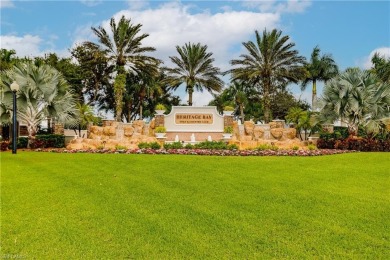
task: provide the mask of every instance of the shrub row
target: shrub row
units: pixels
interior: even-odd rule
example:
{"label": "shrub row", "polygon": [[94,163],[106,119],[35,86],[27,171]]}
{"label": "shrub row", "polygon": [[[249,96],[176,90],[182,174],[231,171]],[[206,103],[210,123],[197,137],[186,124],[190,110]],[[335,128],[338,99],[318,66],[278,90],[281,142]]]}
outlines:
{"label": "shrub row", "polygon": [[353,138],[349,137],[344,139],[324,139],[320,138],[317,142],[317,147],[321,149],[335,149],[346,150],[367,151],[381,151],[390,152],[390,139],[384,140],[380,140],[365,138]]}
{"label": "shrub row", "polygon": [[[41,148],[64,148],[65,146],[65,136],[63,135],[59,135],[52,134],[48,135],[36,135],[34,140],[32,141],[31,146],[32,149]],[[17,140],[17,147],[18,149],[27,148],[28,144],[28,138],[26,137],[19,137]],[[9,149],[12,149],[12,142],[10,141],[2,141],[1,144],[1,151],[5,151]]]}
{"label": "shrub row", "polygon": [[200,149],[221,150],[231,150],[238,149],[238,146],[234,144],[228,144],[224,142],[220,141],[205,141],[193,145],[189,144],[183,145],[181,142],[167,143],[164,144],[164,148],[168,150],[169,149]]}

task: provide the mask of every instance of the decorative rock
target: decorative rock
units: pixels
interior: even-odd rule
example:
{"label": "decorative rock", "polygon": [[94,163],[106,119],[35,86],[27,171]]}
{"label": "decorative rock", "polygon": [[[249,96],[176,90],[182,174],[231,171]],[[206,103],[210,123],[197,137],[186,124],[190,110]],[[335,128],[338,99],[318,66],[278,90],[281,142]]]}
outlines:
{"label": "decorative rock", "polygon": [[116,134],[116,128],[112,126],[107,126],[103,127],[103,134],[109,136],[115,136]]}
{"label": "decorative rock", "polygon": [[142,120],[136,120],[138,121],[134,121],[133,124],[134,129],[134,133],[142,134],[143,126],[144,128],[145,122]]}
{"label": "decorative rock", "polygon": [[252,136],[244,135],[245,136],[241,136],[240,139],[242,141],[252,141]]}
{"label": "decorative rock", "polygon": [[253,134],[254,126],[254,122],[249,121],[245,121],[244,124],[245,135],[252,136]]}
{"label": "decorative rock", "polygon": [[276,126],[278,126],[276,122],[270,122],[269,125],[270,129],[279,128]]}
{"label": "decorative rock", "polygon": [[103,128],[98,126],[89,126],[91,127],[89,129],[90,133],[98,135],[102,135],[103,133]]}
{"label": "decorative rock", "polygon": [[132,136],[134,132],[134,128],[131,126],[125,126],[124,129],[124,136],[126,137],[130,137]]}
{"label": "decorative rock", "polygon": [[292,128],[290,128],[285,130],[284,129],[285,136],[286,138],[291,139],[297,138],[296,137],[296,129]]}
{"label": "decorative rock", "polygon": [[278,140],[282,138],[283,134],[283,128],[273,128],[273,129],[271,128],[270,132],[273,137]]}
{"label": "decorative rock", "polygon": [[264,130],[263,128],[259,126],[255,126],[253,132],[254,140],[257,140],[263,138],[264,134]]}

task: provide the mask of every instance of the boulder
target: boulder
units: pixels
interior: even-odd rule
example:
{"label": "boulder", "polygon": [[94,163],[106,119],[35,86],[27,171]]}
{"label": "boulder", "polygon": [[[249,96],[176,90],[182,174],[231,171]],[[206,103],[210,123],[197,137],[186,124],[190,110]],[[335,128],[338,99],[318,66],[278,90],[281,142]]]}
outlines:
{"label": "boulder", "polygon": [[245,121],[244,124],[245,135],[250,136],[254,135],[253,134],[254,126],[254,122],[249,121]]}
{"label": "boulder", "polygon": [[269,125],[270,129],[278,128],[278,124],[275,122],[270,122]]}
{"label": "boulder", "polygon": [[283,134],[283,130],[285,129],[282,128],[274,128],[270,130],[271,135],[276,139],[278,140],[282,138]]}
{"label": "boulder", "polygon": [[116,134],[116,127],[112,126],[107,126],[103,127],[103,134],[107,136],[115,136]]}
{"label": "boulder", "polygon": [[135,130],[134,129],[132,126],[125,126],[124,129],[124,136],[127,137],[131,137],[133,134]]}
{"label": "boulder", "polygon": [[263,138],[264,136],[264,130],[263,128],[259,126],[255,126],[253,130],[253,132],[254,140],[258,140]]}
{"label": "boulder", "polygon": [[284,134],[287,139],[295,139],[296,137],[296,129],[292,128],[289,128],[284,130]]}
{"label": "boulder", "polygon": [[142,129],[143,130],[145,123],[143,120],[137,120],[133,122],[134,133],[142,134],[143,133]]}
{"label": "boulder", "polygon": [[103,133],[103,128],[98,126],[90,126],[89,129],[90,133],[96,135],[102,135]]}

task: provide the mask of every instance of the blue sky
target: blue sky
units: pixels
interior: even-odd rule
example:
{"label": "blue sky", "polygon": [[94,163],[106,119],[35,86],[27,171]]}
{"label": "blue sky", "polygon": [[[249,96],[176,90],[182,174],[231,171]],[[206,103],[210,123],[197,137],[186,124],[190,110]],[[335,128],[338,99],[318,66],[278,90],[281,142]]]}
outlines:
{"label": "blue sky", "polygon": [[[255,29],[260,30],[278,28],[291,37],[301,55],[308,57],[315,46],[319,45],[323,52],[331,53],[341,69],[353,66],[368,68],[370,64],[370,58],[376,51],[390,58],[390,1],[302,1],[298,0],[282,1],[111,1],[92,0],[70,1],[23,1],[1,0],[1,36],[0,40],[1,48],[15,49],[18,56],[35,56],[50,52],[55,52],[62,56],[69,56],[69,49],[86,40],[95,40],[90,27],[100,25],[107,27],[110,18],[124,15],[143,25],[142,31],[151,34],[144,43],[157,48],[155,55],[170,65],[168,57],[175,54],[175,45],[182,45],[188,41],[205,43],[214,54],[215,64],[224,70],[229,68],[229,60],[236,58],[243,52],[241,42],[253,39]],[[195,104],[202,105],[208,102],[210,95],[206,93],[198,93],[194,96]],[[309,89],[302,94],[297,86],[290,88],[298,96],[309,99],[310,95]]]}

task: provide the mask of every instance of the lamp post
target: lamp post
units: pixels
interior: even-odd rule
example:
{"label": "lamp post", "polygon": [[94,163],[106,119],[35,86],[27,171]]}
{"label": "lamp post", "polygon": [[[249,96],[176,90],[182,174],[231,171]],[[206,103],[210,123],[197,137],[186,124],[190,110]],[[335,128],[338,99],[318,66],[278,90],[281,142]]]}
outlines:
{"label": "lamp post", "polygon": [[12,154],[16,154],[17,152],[17,110],[16,97],[16,93],[19,89],[19,85],[18,85],[15,80],[11,85],[10,87],[13,93],[13,135]]}

